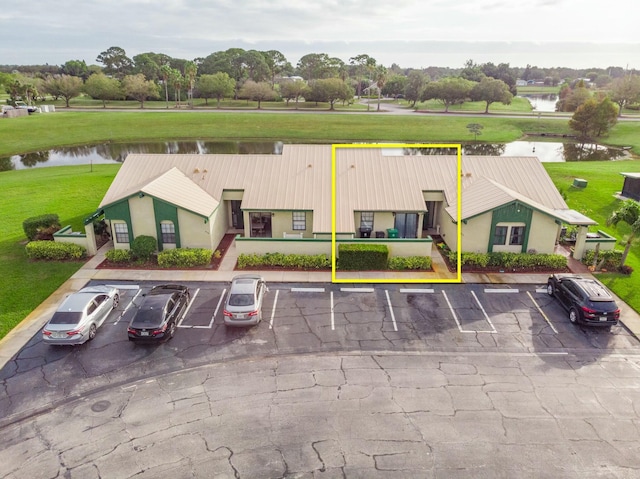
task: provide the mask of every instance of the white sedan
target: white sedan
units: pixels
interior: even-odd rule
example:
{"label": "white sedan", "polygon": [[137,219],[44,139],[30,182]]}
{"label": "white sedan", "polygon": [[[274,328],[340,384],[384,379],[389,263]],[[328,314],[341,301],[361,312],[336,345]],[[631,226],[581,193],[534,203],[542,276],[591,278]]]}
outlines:
{"label": "white sedan", "polygon": [[57,345],[72,345],[81,344],[94,338],[98,329],[108,316],[110,312],[118,306],[119,300],[119,291],[116,287],[98,285],[86,287],[77,292],[70,295],[63,301],[43,330],[43,340],[47,343]]}

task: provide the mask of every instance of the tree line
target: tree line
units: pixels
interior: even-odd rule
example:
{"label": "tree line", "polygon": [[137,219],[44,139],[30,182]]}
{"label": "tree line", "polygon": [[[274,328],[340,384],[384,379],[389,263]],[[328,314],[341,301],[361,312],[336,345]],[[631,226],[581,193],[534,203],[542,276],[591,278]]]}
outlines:
{"label": "tree line", "polygon": [[[584,116],[586,110],[599,112],[600,124],[612,123],[602,120],[611,109],[604,100],[618,104],[617,114],[621,115],[623,108],[637,108],[640,101],[640,76],[617,67],[605,69],[575,70],[560,68],[544,69],[529,65],[522,69],[503,63],[496,65],[490,62],[478,64],[469,59],[460,69],[430,67],[425,69],[403,69],[394,63],[388,69],[368,54],[360,54],[350,58],[347,62],[324,53],[310,53],[302,57],[294,67],[281,52],[276,50],[262,51],[232,48],[192,60],[179,59],[160,53],[149,52],[128,57],[124,49],[114,46],[100,53],[95,60],[102,65],[88,65],[82,60],[70,60],[59,66],[37,66],[16,67],[7,72],[8,67],[0,67],[0,81],[12,100],[23,99],[29,103],[46,95],[64,99],[68,107],[70,100],[83,93],[103,102],[105,108],[108,101],[127,99],[139,100],[141,108],[149,99],[164,99],[167,108],[174,103],[176,107],[193,106],[193,98],[219,101],[229,98],[257,101],[260,109],[263,101],[279,99],[297,104],[302,99],[308,102],[326,102],[332,110],[336,102],[346,103],[364,94],[378,98],[378,110],[381,97],[404,97],[413,108],[419,102],[434,100],[442,102],[446,113],[451,106],[471,100],[485,102],[485,114],[493,103],[509,104],[517,91],[517,79],[545,85],[561,85],[557,111],[577,112],[583,105],[588,104],[580,113]],[[602,135],[607,130],[601,127],[582,128],[580,134]],[[583,75],[574,79],[569,76]]]}

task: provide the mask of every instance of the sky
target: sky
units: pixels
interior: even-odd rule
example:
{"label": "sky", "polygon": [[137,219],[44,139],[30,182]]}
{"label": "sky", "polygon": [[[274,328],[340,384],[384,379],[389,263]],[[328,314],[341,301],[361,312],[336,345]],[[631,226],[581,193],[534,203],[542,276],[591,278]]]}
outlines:
{"label": "sky", "polygon": [[310,53],[326,53],[348,62],[350,57],[365,53],[387,67],[394,63],[404,68],[416,68],[432,66],[462,67],[465,61],[503,63],[523,67],[529,64],[540,67],[605,68],[611,66],[640,69],[640,31],[638,27],[637,0],[313,0],[89,0],[3,0],[0,15],[0,65],[60,64],[73,59],[84,60],[89,64],[97,64],[96,57],[113,45],[123,48],[129,57],[151,51],[189,60],[231,48],[281,51],[294,66],[303,55]]}

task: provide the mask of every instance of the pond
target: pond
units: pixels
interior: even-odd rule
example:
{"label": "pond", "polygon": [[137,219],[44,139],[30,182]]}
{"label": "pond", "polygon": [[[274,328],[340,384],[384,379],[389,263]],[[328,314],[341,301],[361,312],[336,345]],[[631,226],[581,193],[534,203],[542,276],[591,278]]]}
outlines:
{"label": "pond", "polygon": [[[108,164],[123,162],[129,153],[164,154],[282,154],[283,142],[219,141],[169,141],[167,142],[120,143],[107,143],[90,146],[60,148],[4,158],[0,158],[0,171],[50,166]],[[470,155],[510,156],[536,156],[543,162],[585,161],[596,160],[600,161],[621,159],[630,156],[625,150],[594,144],[581,144],[569,142],[527,141],[515,141],[504,144],[495,144],[485,143],[463,144],[463,154]],[[450,151],[438,150],[411,152],[417,154],[455,154],[455,150]],[[386,154],[403,154],[401,150],[384,152]]]}
{"label": "pond", "polygon": [[540,112],[556,112],[556,103],[558,100],[558,94],[521,94],[517,96],[528,99],[532,107],[533,111]]}
{"label": "pond", "polygon": [[167,141],[165,142],[105,143],[96,145],[58,148],[45,151],[16,155],[6,158],[0,158],[0,171],[38,167],[90,164],[110,164],[123,162],[129,153],[158,154],[281,154],[283,142],[237,141]]}

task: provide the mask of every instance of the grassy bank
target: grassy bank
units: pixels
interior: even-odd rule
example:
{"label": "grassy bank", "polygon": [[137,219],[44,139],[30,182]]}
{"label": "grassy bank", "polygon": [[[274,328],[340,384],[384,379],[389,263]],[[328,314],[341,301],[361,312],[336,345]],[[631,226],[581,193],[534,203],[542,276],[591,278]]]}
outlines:
{"label": "grassy bank", "polygon": [[525,132],[538,132],[569,134],[567,122],[548,119],[527,118],[515,119],[487,115],[477,119],[452,115],[444,117],[424,115],[416,113],[405,116],[392,116],[381,113],[357,114],[314,114],[310,113],[288,114],[271,113],[187,112],[66,112],[0,120],[0,156],[44,150],[50,148],[112,141],[116,142],[142,140],[189,139],[263,139],[296,142],[391,141],[416,142],[450,142],[469,141],[474,138],[465,126],[476,121],[484,126],[480,140],[488,142],[509,142],[522,137]]}
{"label": "grassy bank", "polygon": [[95,210],[115,175],[120,165],[93,165],[93,172],[89,172],[89,166],[77,166],[45,168],[0,172],[0,209],[3,213],[0,225],[0,275],[3,279],[3,286],[0,290],[0,339],[81,267],[82,262],[31,262],[27,260],[24,250],[26,239],[21,224],[26,218],[46,213],[58,213],[62,225],[72,224],[74,231],[84,231],[83,219]]}
{"label": "grassy bank", "polygon": [[[624,172],[640,172],[640,159],[629,161],[599,162],[545,163],[545,167],[560,191],[565,193],[570,207],[588,216],[600,224],[596,227],[610,234],[618,239],[617,249],[622,249],[630,231],[629,225],[621,223],[616,227],[607,227],[606,221],[613,211],[619,207],[622,202],[613,196],[617,192],[621,191],[624,179],[619,173]],[[640,241],[632,247],[626,263],[634,269],[634,273],[627,277],[611,273],[601,274],[597,276],[635,310],[640,312],[640,297],[637,293],[640,288]],[[584,189],[572,187],[573,178],[582,178],[588,180],[588,186]]]}

